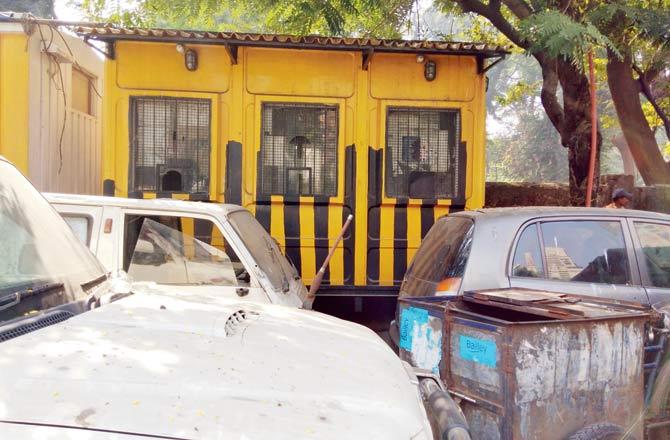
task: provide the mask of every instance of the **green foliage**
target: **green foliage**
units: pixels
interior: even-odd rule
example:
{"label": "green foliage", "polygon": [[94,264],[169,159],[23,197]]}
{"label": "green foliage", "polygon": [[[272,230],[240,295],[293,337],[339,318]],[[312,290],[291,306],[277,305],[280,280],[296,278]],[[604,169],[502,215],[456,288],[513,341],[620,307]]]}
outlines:
{"label": "green foliage", "polygon": [[670,1],[666,0],[651,1],[641,0],[628,1],[624,0],[616,0],[611,2],[602,2],[588,14],[588,19],[601,29],[609,29],[618,31],[613,38],[624,44],[629,44],[637,40],[645,40],[654,41],[663,46],[670,44]]}
{"label": "green foliage", "polygon": [[541,87],[541,80],[532,81],[522,80],[514,84],[512,84],[506,91],[495,98],[496,102],[503,107],[519,103],[526,103],[530,100],[535,99],[538,94]]}
{"label": "green foliage", "polygon": [[561,58],[572,63],[577,67],[582,68],[585,54],[593,47],[603,47],[618,54],[618,48],[590,22],[580,22],[557,10],[547,10],[533,14],[521,22],[520,29],[523,36],[530,44],[530,52],[545,52],[552,58]]}
{"label": "green foliage", "polygon": [[487,181],[530,182],[551,182],[564,183],[568,181],[568,171],[567,150],[561,146],[557,133],[544,114],[533,114],[522,116],[504,132],[491,136],[487,140]]}
{"label": "green foliage", "polygon": [[538,96],[541,83],[541,70],[534,60],[521,54],[514,54],[505,62],[493,69],[490,73],[491,82],[487,95],[490,118],[487,122],[489,133],[487,140],[487,181],[558,182],[564,183],[568,181],[567,150],[561,146],[559,136],[549,121],[542,107]]}
{"label": "green foliage", "polygon": [[[474,13],[463,12],[458,1],[452,0],[433,0],[433,8],[442,13],[444,17],[458,22],[460,26],[456,26],[455,32],[439,35],[439,39],[458,41],[472,41],[483,42],[496,45],[508,47],[515,53],[520,53],[524,50],[515,45],[490,22],[486,18]],[[506,8],[501,11],[507,19],[514,21],[514,18]]]}
{"label": "green foliage", "polygon": [[406,23],[413,0],[396,0],[392,1],[376,0],[267,0],[142,0],[123,6],[118,2],[111,4],[104,0],[81,0],[70,3],[83,10],[89,20],[106,21],[126,26],[248,31],[298,34],[363,35],[373,34],[380,37],[398,37]]}

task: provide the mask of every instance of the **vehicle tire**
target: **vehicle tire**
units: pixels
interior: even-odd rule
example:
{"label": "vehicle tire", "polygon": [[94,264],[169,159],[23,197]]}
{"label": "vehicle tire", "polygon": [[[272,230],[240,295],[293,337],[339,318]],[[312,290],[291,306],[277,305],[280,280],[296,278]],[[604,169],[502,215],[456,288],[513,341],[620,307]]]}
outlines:
{"label": "vehicle tire", "polygon": [[569,437],[568,440],[633,440],[632,436],[625,435],[624,431],[620,426],[610,423],[603,422],[591,425],[583,428]]}
{"label": "vehicle tire", "polygon": [[[648,417],[655,418],[665,416],[670,418],[670,362],[666,362],[657,375],[655,382],[656,388],[652,395],[647,410]],[[648,431],[648,440],[666,440],[670,438],[670,426],[664,426]]]}

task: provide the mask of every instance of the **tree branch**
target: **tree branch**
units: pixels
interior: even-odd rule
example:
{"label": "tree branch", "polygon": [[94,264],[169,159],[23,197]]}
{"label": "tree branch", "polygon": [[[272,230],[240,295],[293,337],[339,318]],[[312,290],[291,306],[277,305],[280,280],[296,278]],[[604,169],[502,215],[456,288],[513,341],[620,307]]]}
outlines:
{"label": "tree branch", "polygon": [[471,12],[479,15],[487,19],[502,33],[511,41],[518,46],[525,49],[528,49],[529,45],[522,37],[518,31],[505,19],[500,10],[492,7],[495,6],[495,1],[493,5],[487,5],[478,0],[453,0],[459,4],[464,12]]}
{"label": "tree branch", "polygon": [[533,11],[531,7],[523,0],[503,0],[504,3],[509,9],[517,18],[522,19],[526,18],[531,15]]}
{"label": "tree branch", "polygon": [[652,91],[648,81],[648,75],[644,72],[637,66],[633,64],[633,68],[638,75],[638,82],[640,85],[641,91],[648,101],[650,102],[656,113],[661,120],[665,129],[666,135],[670,140],[670,119],[663,109],[659,105]]}
{"label": "tree branch", "polygon": [[556,69],[556,62],[546,62],[541,62],[543,82],[541,92],[541,100],[548,117],[563,139],[564,111],[558,100],[557,94],[559,79]]}

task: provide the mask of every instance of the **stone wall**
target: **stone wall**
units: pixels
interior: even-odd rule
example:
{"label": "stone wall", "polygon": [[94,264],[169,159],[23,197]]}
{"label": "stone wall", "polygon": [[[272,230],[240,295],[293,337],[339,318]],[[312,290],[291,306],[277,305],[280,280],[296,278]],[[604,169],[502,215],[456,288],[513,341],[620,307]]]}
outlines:
{"label": "stone wall", "polygon": [[[517,183],[486,182],[486,207],[543,206],[569,206],[569,185],[560,184]],[[670,185],[660,185],[635,187],[633,176],[621,175],[601,175],[600,184],[594,206],[604,206],[610,203],[612,192],[617,188],[623,188],[634,195],[630,208],[642,210],[670,213]]]}
{"label": "stone wall", "polygon": [[530,206],[565,206],[569,204],[569,192],[568,185],[548,183],[520,183],[486,182],[486,197],[485,206],[490,208],[499,207]]}
{"label": "stone wall", "polygon": [[670,185],[659,185],[635,187],[634,184],[633,176],[623,175],[601,175],[597,206],[604,206],[610,202],[612,192],[617,188],[622,188],[634,195],[630,208],[635,209],[667,213],[670,213]]}

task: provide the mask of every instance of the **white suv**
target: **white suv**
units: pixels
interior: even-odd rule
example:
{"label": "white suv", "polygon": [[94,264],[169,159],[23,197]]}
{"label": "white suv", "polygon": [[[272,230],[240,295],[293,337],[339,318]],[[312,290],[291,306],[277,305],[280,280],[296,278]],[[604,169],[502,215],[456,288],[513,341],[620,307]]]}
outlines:
{"label": "white suv", "polygon": [[65,222],[11,164],[0,158],[0,366],[0,438],[7,439],[254,439],[258,438],[379,439],[433,439],[427,409],[434,407],[423,403],[417,377],[370,329],[312,311],[248,301],[244,297],[201,295],[184,285],[178,293],[147,289],[136,293],[116,287],[92,253],[78,240]]}

